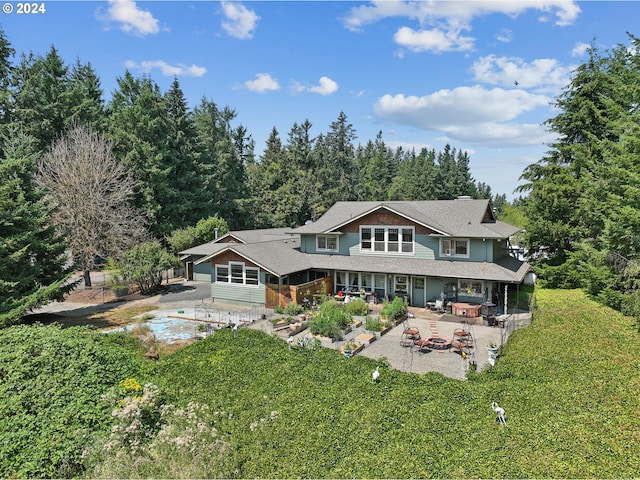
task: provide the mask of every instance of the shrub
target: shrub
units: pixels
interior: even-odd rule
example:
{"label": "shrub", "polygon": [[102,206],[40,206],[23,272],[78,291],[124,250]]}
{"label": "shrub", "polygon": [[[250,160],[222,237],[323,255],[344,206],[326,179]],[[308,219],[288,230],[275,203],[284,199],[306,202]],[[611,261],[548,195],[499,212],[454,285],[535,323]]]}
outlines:
{"label": "shrub", "polygon": [[341,304],[335,301],[327,301],[322,304],[318,312],[309,323],[309,328],[312,333],[329,337],[335,340],[341,338],[343,330],[350,324],[352,319]]}
{"label": "shrub", "polygon": [[396,296],[391,303],[385,302],[380,315],[393,321],[399,318],[407,312],[407,304],[401,297]]}
{"label": "shrub", "polygon": [[365,316],[368,312],[368,304],[363,300],[358,298],[349,302],[344,305],[344,307],[347,313],[352,316]]}
{"label": "shrub", "polygon": [[381,330],[381,322],[379,318],[377,317],[373,317],[369,315],[367,315],[365,319],[365,330],[373,332],[377,332]]}
{"label": "shrub", "polygon": [[303,312],[304,311],[304,307],[294,302],[289,302],[284,308],[284,313],[288,315],[297,315]]}
{"label": "shrub", "polygon": [[121,382],[109,395],[105,396],[114,408],[112,412],[114,422],[108,442],[94,452],[94,462],[92,476],[105,478],[208,478],[214,472],[229,478],[232,472],[223,467],[230,449],[229,444],[221,439],[214,422],[221,413],[217,412],[210,413],[207,405],[191,402],[183,409],[163,402],[160,390],[156,385],[148,383],[142,388],[135,379],[128,378]]}
{"label": "shrub", "polygon": [[100,405],[100,397],[121,379],[141,369],[142,358],[136,351],[137,343],[130,335],[116,333],[110,334],[92,333],[87,328],[74,327],[63,329],[59,326],[40,326],[11,327],[0,332],[0,478],[74,478],[84,474],[85,460],[82,456],[83,449],[94,438],[108,435],[111,419],[110,412]]}

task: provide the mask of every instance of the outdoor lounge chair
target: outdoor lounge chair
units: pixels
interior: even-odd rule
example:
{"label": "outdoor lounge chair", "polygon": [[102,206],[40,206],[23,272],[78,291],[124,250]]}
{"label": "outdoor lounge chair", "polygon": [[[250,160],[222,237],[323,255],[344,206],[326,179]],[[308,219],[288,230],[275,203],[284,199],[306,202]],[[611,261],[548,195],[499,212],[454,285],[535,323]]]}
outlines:
{"label": "outdoor lounge chair", "polygon": [[442,300],[436,300],[432,308],[431,309],[432,311],[440,313],[444,313],[445,311],[444,301]]}

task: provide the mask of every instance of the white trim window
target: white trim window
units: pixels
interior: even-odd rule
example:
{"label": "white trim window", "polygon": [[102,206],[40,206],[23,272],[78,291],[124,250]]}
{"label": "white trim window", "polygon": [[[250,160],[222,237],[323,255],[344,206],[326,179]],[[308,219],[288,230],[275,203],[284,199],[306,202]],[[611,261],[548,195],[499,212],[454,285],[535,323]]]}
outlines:
{"label": "white trim window", "polygon": [[321,251],[336,252],[338,251],[338,237],[335,235],[316,235],[316,247],[317,251]]}
{"label": "white trim window", "polygon": [[397,294],[406,294],[408,291],[408,277],[405,275],[395,275],[394,280],[394,292]]}
{"label": "white trim window", "polygon": [[415,233],[413,227],[393,226],[360,226],[360,252],[370,253],[414,254],[414,243]]}
{"label": "white trim window", "polygon": [[254,267],[247,267],[243,262],[230,262],[227,264],[215,265],[215,273],[216,283],[223,283],[239,285],[258,286],[259,284],[259,269]]}
{"label": "white trim window", "polygon": [[444,239],[444,238],[440,240],[440,256],[447,257],[454,257],[469,258],[469,239]]}
{"label": "white trim window", "polygon": [[479,280],[469,280],[461,279],[458,283],[458,295],[477,297],[483,297],[485,293],[485,285],[483,281]]}

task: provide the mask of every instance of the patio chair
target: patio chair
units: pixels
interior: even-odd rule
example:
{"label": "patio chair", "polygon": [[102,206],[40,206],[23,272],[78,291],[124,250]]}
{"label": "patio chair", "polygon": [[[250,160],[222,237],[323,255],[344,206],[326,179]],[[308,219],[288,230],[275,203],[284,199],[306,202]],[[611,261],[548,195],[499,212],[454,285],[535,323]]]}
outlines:
{"label": "patio chair", "polygon": [[431,308],[432,311],[440,313],[444,313],[445,311],[444,301],[442,300],[436,300],[434,303],[432,310]]}

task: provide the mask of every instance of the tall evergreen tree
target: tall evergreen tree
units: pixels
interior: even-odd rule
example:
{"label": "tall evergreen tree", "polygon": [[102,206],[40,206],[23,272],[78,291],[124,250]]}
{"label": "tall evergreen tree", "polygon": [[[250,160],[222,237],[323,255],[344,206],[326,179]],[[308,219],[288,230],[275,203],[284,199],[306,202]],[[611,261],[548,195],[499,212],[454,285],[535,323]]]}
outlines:
{"label": "tall evergreen tree", "polygon": [[108,135],[114,140],[114,152],[117,158],[125,162],[137,179],[137,185],[134,205],[148,217],[150,230],[159,238],[163,238],[173,230],[176,220],[171,209],[175,204],[179,193],[174,186],[175,178],[175,170],[171,165],[168,144],[168,122],[167,107],[158,85],[147,76],[135,79],[130,72],[126,71],[123,77],[117,79],[118,89],[113,92],[112,99],[108,105],[109,119]]}
{"label": "tall evergreen tree", "polygon": [[398,167],[398,173],[394,178],[389,189],[389,198],[393,200],[435,200],[437,195],[436,178],[435,151],[423,148],[417,156],[414,150],[404,156]]}
{"label": "tall evergreen tree", "polygon": [[14,108],[13,121],[21,127],[25,133],[35,139],[37,150],[44,151],[60,135],[64,133],[66,127],[72,117],[72,103],[71,84],[68,69],[53,45],[45,57],[30,55],[22,55],[20,63],[14,71],[12,86],[14,94]]}
{"label": "tall evergreen tree", "polygon": [[[526,168],[521,177],[528,182],[520,189],[530,195],[522,202],[528,219],[525,240],[531,252],[543,252],[536,261],[542,279],[554,286],[586,288],[590,294],[599,296],[611,306],[620,307],[628,281],[624,280],[614,264],[606,265],[606,258],[626,258],[632,260],[638,257],[640,246],[640,147],[640,118],[638,114],[637,96],[640,91],[640,62],[637,58],[638,39],[631,37],[631,46],[620,46],[604,55],[592,46],[587,61],[576,69],[570,83],[557,99],[558,115],[546,122],[559,136],[544,159]],[[611,293],[616,289],[621,290],[616,294]]]}
{"label": "tall evergreen tree", "polygon": [[388,198],[388,193],[392,180],[396,174],[396,170],[392,151],[385,144],[382,138],[382,133],[380,130],[377,134],[374,142],[368,141],[363,150],[358,151],[364,157],[360,160],[355,160],[356,163],[360,164],[359,170],[362,174],[357,176],[361,184],[358,191],[362,191],[358,197],[362,200],[384,200]]}
{"label": "tall evergreen tree", "polygon": [[354,189],[355,182],[355,148],[353,143],[356,138],[356,132],[352,124],[348,122],[345,112],[340,112],[337,120],[331,123],[330,129],[325,136],[319,136],[316,140],[314,151],[318,168],[317,174],[320,189],[323,193],[322,210],[327,209],[336,202],[342,200],[349,200],[357,198],[357,193]]}
{"label": "tall evergreen tree", "polygon": [[192,117],[188,109],[187,103],[177,78],[174,78],[170,88],[164,96],[167,112],[167,151],[165,159],[165,169],[172,180],[171,189],[166,190],[169,196],[163,199],[164,208],[169,212],[168,221],[174,229],[194,224],[207,214],[204,204],[208,201],[205,194],[197,187],[198,183],[196,140],[196,132]]}
{"label": "tall evergreen tree", "polygon": [[47,222],[49,211],[43,206],[41,192],[34,189],[33,178],[36,161],[35,141],[13,128],[4,138],[5,152],[0,161],[0,328],[19,322],[21,317],[30,310],[55,300],[60,300],[74,286],[65,282],[71,273],[66,265],[65,245],[62,239]]}
{"label": "tall evergreen tree", "polygon": [[595,239],[603,231],[604,225],[602,208],[605,191],[593,181],[599,166],[606,162],[601,153],[599,143],[605,139],[612,140],[608,113],[615,102],[612,79],[605,74],[606,59],[592,46],[589,51],[589,59],[576,70],[570,83],[555,103],[561,113],[546,122],[550,130],[558,134],[558,139],[543,159],[525,169],[521,178],[527,182],[518,190],[530,192],[527,202],[527,215],[531,221],[527,228],[527,240],[530,250],[534,253],[543,249],[550,265],[558,265],[566,261],[568,252],[573,251],[579,242],[587,238]]}
{"label": "tall evergreen tree", "polygon": [[66,120],[66,127],[80,125],[89,126],[93,129],[99,132],[103,132],[106,127],[105,107],[103,97],[100,79],[90,63],[82,64],[78,58],[71,69],[70,78],[70,116]]}
{"label": "tall evergreen tree", "polygon": [[245,146],[240,152],[237,146],[238,140],[238,133],[234,129],[231,122],[235,119],[236,113],[233,109],[226,107],[221,109],[212,101],[203,98],[199,106],[194,109],[194,124],[196,128],[198,143],[198,165],[202,181],[203,190],[209,194],[208,215],[218,215],[228,221],[230,228],[235,229],[242,226],[245,221],[241,213],[244,206],[242,200],[246,194],[246,171],[243,157],[253,147]]}
{"label": "tall evergreen tree", "polygon": [[[13,68],[12,61],[15,51],[11,46],[5,35],[4,31],[0,27],[0,132],[4,132],[12,117],[11,94],[10,88],[12,72]],[[2,145],[0,145],[0,155],[2,155]]]}
{"label": "tall evergreen tree", "polygon": [[249,227],[256,228],[268,228],[276,225],[274,208],[275,208],[274,193],[284,182],[281,161],[284,157],[284,150],[277,129],[273,127],[266,142],[266,147],[258,162],[247,165],[247,185],[252,199],[248,209],[252,223]]}

